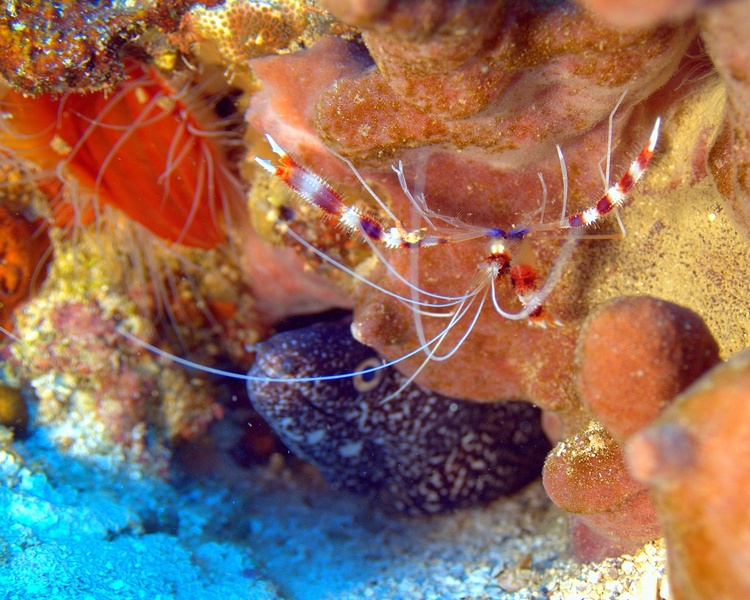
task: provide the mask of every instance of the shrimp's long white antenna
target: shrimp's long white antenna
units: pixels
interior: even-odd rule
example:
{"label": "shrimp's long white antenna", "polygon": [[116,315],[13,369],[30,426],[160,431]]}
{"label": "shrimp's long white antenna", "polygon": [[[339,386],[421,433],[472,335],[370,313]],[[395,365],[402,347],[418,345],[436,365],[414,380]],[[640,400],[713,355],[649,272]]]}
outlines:
{"label": "shrimp's long white antenna", "polygon": [[594,205],[581,212],[572,215],[564,219],[561,223],[554,225],[540,224],[528,227],[530,231],[552,231],[573,228],[585,228],[601,220],[612,211],[623,205],[627,199],[629,194],[649,165],[653,157],[657,141],[658,141],[661,118],[656,119],[647,144],[632,163],[627,171],[616,183],[609,187]]}
{"label": "shrimp's long white antenna", "polygon": [[463,306],[455,313],[450,322],[438,335],[427,343],[416,348],[416,352],[421,352],[426,351],[426,357],[420,365],[404,382],[397,390],[380,400],[380,404],[384,404],[395,398],[408,386],[415,380],[428,364],[434,361],[438,362],[449,359],[461,346],[473,329],[483,308],[486,298],[486,289],[478,306],[474,312],[474,315],[470,324],[467,329],[455,345],[453,349],[443,356],[436,356],[435,353],[444,340],[447,335],[460,320],[468,313],[475,298],[473,298],[465,307]]}
{"label": "shrimp's long white antenna", "polygon": [[[121,335],[136,345],[156,355],[191,369],[222,377],[246,381],[258,381],[278,383],[325,381],[345,379],[351,377],[375,372],[398,364],[423,352],[423,348],[421,346],[395,359],[389,360],[383,360],[381,364],[354,372],[329,375],[297,377],[259,377],[220,369],[200,364],[173,354],[141,339],[128,331],[122,326],[118,326],[115,330]],[[427,344],[436,344],[444,335],[444,331],[429,340]],[[11,333],[7,332],[11,338],[21,343],[25,343]],[[0,329],[0,333],[8,330]]]}
{"label": "shrimp's long white antenna", "polygon": [[608,117],[608,131],[607,146],[605,180],[605,189],[609,188],[611,173],[611,162],[614,131],[614,119],[615,115],[627,94],[629,90],[625,89],[623,92]]}
{"label": "shrimp's long white antenna", "polygon": [[569,184],[567,167],[561,147],[558,144],[556,147],[559,159],[563,185],[563,196],[560,222],[562,223],[565,221],[565,217],[567,210],[567,205],[569,190]]}
{"label": "shrimp's long white antenna", "polygon": [[0,327],[0,333],[4,334],[4,335],[18,343],[22,344],[26,343],[25,342],[9,330],[1,326]]}
{"label": "shrimp's long white antenna", "polygon": [[[387,289],[365,278],[348,267],[329,256],[300,236],[291,229],[287,229],[285,233],[297,242],[315,254],[315,255],[366,285],[376,290],[407,304],[411,303],[412,299]],[[431,303],[422,301],[417,303],[420,306],[435,308],[451,307],[460,302],[460,297],[439,296],[435,295],[436,298],[445,299],[446,303]],[[385,258],[378,252],[379,258],[385,262]]]}

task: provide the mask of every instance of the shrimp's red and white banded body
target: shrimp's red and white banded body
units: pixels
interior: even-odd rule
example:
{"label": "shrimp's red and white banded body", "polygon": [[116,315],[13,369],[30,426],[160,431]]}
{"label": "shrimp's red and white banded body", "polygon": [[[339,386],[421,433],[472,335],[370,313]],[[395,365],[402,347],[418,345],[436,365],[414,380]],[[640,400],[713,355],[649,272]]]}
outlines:
{"label": "shrimp's red and white banded body", "polygon": [[[482,291],[489,289],[494,308],[499,315],[510,320],[526,320],[531,324],[542,326],[561,323],[546,317],[542,305],[561,276],[563,266],[572,251],[572,246],[586,228],[597,223],[626,202],[630,193],[651,162],[658,138],[660,121],[657,117],[648,141],[626,172],[614,185],[610,186],[595,204],[585,210],[566,217],[567,185],[564,160],[558,146],[564,180],[563,214],[558,222],[526,224],[505,229],[472,225],[433,212],[427,207],[424,197],[412,195],[408,187],[401,163],[393,167],[403,192],[428,226],[417,229],[407,229],[369,187],[351,162],[342,157],[379,206],[394,222],[388,229],[371,213],[347,206],[341,197],[329,184],[294,161],[270,136],[266,136],[273,150],[279,157],[278,166],[273,166],[270,161],[255,157],[256,162],[278,178],[307,202],[329,216],[335,217],[350,232],[360,233],[390,271],[416,292],[439,302],[428,306],[443,308],[452,307],[451,313],[441,315],[451,317],[450,329],[466,312],[467,305],[479,298]],[[414,249],[482,238],[488,239],[486,255],[478,262],[477,272],[465,295],[452,297],[429,293],[397,274],[376,246],[381,245],[391,249]],[[555,233],[567,235],[559,259],[544,284],[540,288],[537,270],[533,265],[518,260],[520,247],[527,237],[544,233]],[[522,308],[515,312],[504,309],[498,304],[495,286],[507,276]],[[415,299],[386,292],[420,311],[428,304]],[[480,310],[484,300],[483,295],[480,299]]]}
{"label": "shrimp's red and white banded body", "polygon": [[347,206],[338,192],[329,185],[321,178],[302,167],[291,158],[275,141],[269,134],[265,135],[272,149],[279,157],[278,166],[273,166],[270,161],[255,156],[256,163],[273,175],[277,177],[301,198],[327,215],[337,218],[340,224],[350,232],[359,232],[374,242],[385,242],[387,236],[382,224],[372,213],[360,211],[355,207]]}
{"label": "shrimp's red and white banded body", "polygon": [[[339,193],[320,177],[301,166],[286,153],[269,134],[265,134],[273,152],[279,156],[278,166],[273,166],[270,161],[256,156],[255,160],[264,170],[277,177],[304,200],[329,216],[337,218],[340,224],[351,233],[357,232],[370,241],[383,244],[388,248],[408,248],[418,246],[427,246],[447,243],[451,240],[443,236],[429,236],[424,229],[408,230],[398,218],[376,197],[381,207],[394,222],[394,226],[386,229],[374,214],[346,205]],[[411,199],[399,162],[399,168],[394,167],[404,188]],[[340,157],[350,166],[360,180],[364,183],[360,175],[349,161]]]}
{"label": "shrimp's red and white banded body", "polygon": [[[599,222],[626,202],[629,194],[651,162],[657,142],[660,122],[657,118],[647,143],[622,177],[604,192],[594,206],[566,218],[567,172],[560,147],[558,151],[563,174],[562,218],[553,222],[529,222],[506,229],[467,224],[456,218],[437,214],[428,207],[424,197],[409,190],[401,163],[393,167],[403,191],[425,226],[417,229],[408,230],[370,187],[349,160],[337,155],[348,166],[393,225],[388,228],[372,213],[347,206],[338,192],[323,180],[295,162],[271,137],[267,136],[273,151],[279,156],[278,167],[266,159],[254,158],[262,168],[281,180],[300,197],[327,216],[336,218],[350,233],[358,232],[391,275],[407,287],[407,294],[399,293],[366,278],[317,248],[290,228],[284,228],[287,235],[320,258],[368,286],[406,305],[412,312],[419,344],[396,358],[381,362],[356,373],[319,374],[297,373],[291,376],[276,377],[234,373],[203,366],[163,351],[122,330],[123,336],[155,353],[191,368],[238,379],[263,382],[317,382],[369,375],[423,354],[424,360],[398,388],[379,401],[384,403],[399,396],[429,363],[445,361],[453,357],[473,330],[488,299],[500,317],[513,321],[525,321],[542,327],[562,324],[544,314],[543,304],[557,284],[578,240],[587,237],[612,237],[583,235],[587,228]],[[429,246],[459,243],[479,239],[487,239],[486,251],[478,258],[476,271],[464,293],[456,295],[439,294],[420,287],[417,261],[410,261],[413,270],[406,277],[392,264],[382,247],[394,252],[420,251]],[[543,282],[523,245],[536,236],[564,239],[556,259]],[[515,310],[504,309],[498,300],[497,287],[504,280],[508,280],[521,306]],[[445,319],[446,323],[436,335],[427,336],[423,322],[424,317]],[[449,349],[448,335],[468,321]],[[612,131],[614,110],[610,117],[610,137]]]}

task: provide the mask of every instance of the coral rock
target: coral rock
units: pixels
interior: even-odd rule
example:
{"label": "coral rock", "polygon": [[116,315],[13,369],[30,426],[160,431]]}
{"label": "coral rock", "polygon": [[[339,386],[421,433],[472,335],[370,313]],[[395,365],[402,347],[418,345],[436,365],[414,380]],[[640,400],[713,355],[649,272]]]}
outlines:
{"label": "coral rock", "polygon": [[48,92],[59,93],[72,90],[95,90],[110,87],[125,76],[123,61],[128,52],[128,44],[133,42],[152,24],[164,30],[176,28],[183,13],[188,10],[192,2],[184,0],[161,2],[140,2],[132,4],[92,3],[80,1],[54,2],[50,0],[34,0],[10,4],[0,12],[0,74],[19,90],[33,94]]}
{"label": "coral rock", "polygon": [[203,39],[211,40],[215,42],[223,58],[230,64],[238,64],[249,59],[273,53],[285,47],[303,32],[307,24],[306,11],[303,3],[293,0],[284,0],[268,2],[253,2],[246,0],[228,0],[222,4],[211,8],[197,6],[189,12],[183,20],[183,26]]}
{"label": "coral rock", "polygon": [[[165,468],[172,444],[184,439],[192,439],[204,432],[210,422],[221,415],[212,387],[199,378],[127,341],[120,331],[126,331],[145,341],[155,342],[154,312],[139,311],[135,301],[124,293],[139,276],[132,274],[133,264],[124,257],[130,232],[123,232],[121,225],[105,221],[101,231],[81,230],[74,241],[55,236],[55,253],[44,286],[25,306],[14,314],[16,338],[2,350],[12,374],[34,390],[38,403],[35,420],[47,429],[47,436],[70,454],[116,464],[132,464],[158,472]],[[159,259],[151,255],[149,264],[160,265]]]}
{"label": "coral rock", "polygon": [[11,345],[10,363],[24,379],[30,381],[40,400],[38,419],[40,423],[61,426],[60,438],[70,437],[70,428],[76,420],[83,433],[81,443],[99,449],[107,445],[129,448],[138,445],[137,425],[145,419],[147,400],[155,386],[148,378],[137,374],[139,360],[134,350],[127,356],[119,353],[115,345],[119,338],[116,332],[117,321],[96,302],[64,301],[49,305],[41,294],[28,304],[27,309],[18,317],[17,328],[24,341]]}
{"label": "coral rock", "polygon": [[750,461],[750,352],[746,351],[713,369],[675,400],[653,425],[632,437],[625,448],[628,464],[636,477],[649,484],[667,543],[670,589],[674,600],[701,600],[713,598],[750,598],[750,513],[746,507],[750,494],[750,477],[747,472]]}

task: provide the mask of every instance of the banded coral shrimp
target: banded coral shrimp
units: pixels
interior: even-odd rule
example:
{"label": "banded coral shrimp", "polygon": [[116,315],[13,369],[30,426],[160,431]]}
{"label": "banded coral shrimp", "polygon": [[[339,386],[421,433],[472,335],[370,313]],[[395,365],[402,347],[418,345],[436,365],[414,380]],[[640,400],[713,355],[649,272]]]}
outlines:
{"label": "banded coral shrimp", "polygon": [[[561,324],[544,314],[543,303],[554,288],[576,241],[585,238],[613,237],[600,234],[584,234],[586,229],[599,223],[626,200],[627,196],[650,162],[657,142],[660,120],[656,119],[647,144],[620,179],[607,189],[596,204],[582,211],[566,216],[567,190],[567,173],[562,151],[558,148],[563,178],[562,216],[559,221],[544,223],[544,202],[538,211],[542,216],[537,223],[532,221],[533,214],[522,224],[506,229],[469,225],[456,218],[446,217],[430,210],[423,197],[410,193],[401,163],[393,167],[403,192],[425,226],[409,230],[377,196],[349,162],[349,166],[392,223],[391,227],[385,226],[371,213],[347,207],[332,188],[303,169],[269,136],[272,149],[280,158],[278,168],[265,160],[256,158],[258,163],[285,183],[308,203],[318,208],[324,215],[337,219],[347,231],[354,232],[368,244],[392,278],[397,279],[407,290],[403,293],[395,292],[360,277],[351,270],[347,272],[375,291],[396,300],[412,311],[420,345],[426,357],[416,373],[429,362],[447,360],[458,350],[470,334],[485,304],[491,303],[499,317],[511,321],[527,321],[544,326]],[[488,240],[488,247],[483,259],[478,262],[477,272],[463,294],[453,296],[432,292],[420,286],[414,263],[409,277],[402,275],[384,252],[422,251],[432,246],[449,246],[474,240]],[[564,237],[564,242],[559,255],[544,284],[539,287],[537,270],[525,247],[529,238]],[[504,278],[509,280],[519,307],[515,310],[505,309],[498,301],[497,287]],[[429,341],[422,330],[421,319],[426,316],[444,318],[449,323]],[[447,335],[463,319],[470,321],[451,348],[441,355],[436,351]],[[290,231],[292,237],[312,251],[317,251]],[[317,252],[321,259],[334,263],[329,257]],[[610,149],[613,111],[610,120]]]}
{"label": "banded coral shrimp", "polygon": [[[500,311],[498,318],[528,328],[523,321],[542,305],[557,283],[555,273],[547,274],[547,283],[531,288],[522,288],[520,280],[507,286],[515,297],[516,309],[506,309],[495,296],[498,286],[511,279],[512,259],[522,255],[521,247],[533,237],[563,239],[563,255],[557,257],[557,268],[562,269],[567,259],[565,255],[584,234],[585,225],[577,222],[593,216],[595,222],[601,220],[625,199],[625,195],[648,164],[654,149],[659,125],[657,120],[647,145],[625,174],[600,200],[600,207],[591,209],[594,213],[576,212],[567,220],[545,223],[541,212],[532,214],[525,224],[507,229],[474,227],[457,218],[446,218],[430,210],[425,200],[409,191],[403,166],[396,166],[395,178],[426,226],[407,228],[383,202],[382,211],[392,217],[390,230],[379,221],[349,210],[331,186],[321,183],[312,204],[318,208],[323,204],[329,208],[328,214],[335,213],[349,223],[348,232],[365,240],[385,268],[396,279],[398,271],[391,256],[411,257],[431,253],[430,246],[454,247],[473,242],[498,244],[514,256],[478,255],[475,264],[479,265],[467,289],[457,295],[437,294],[423,286],[415,271],[398,279],[406,288],[405,293],[398,293],[371,282],[354,271],[345,271],[376,293],[387,295],[408,308],[417,324],[423,319],[441,319],[443,324],[437,335],[423,334],[424,341],[391,360],[370,360],[352,371],[323,376],[315,373],[303,376],[293,373],[257,376],[202,366],[195,361],[175,356],[156,345],[154,334],[144,335],[145,330],[133,327],[133,320],[127,320],[116,327],[116,333],[130,342],[128,353],[145,348],[170,362],[208,372],[218,376],[253,381],[286,383],[350,378],[354,386],[375,386],[383,370],[411,359],[422,365],[430,365],[449,358],[466,343],[478,319],[489,302]],[[292,164],[292,173],[303,180],[308,187],[317,185],[318,179],[297,164],[276,144],[282,160]],[[196,409],[198,428],[212,412],[211,403],[205,402]],[[444,351],[446,334],[460,330],[459,343]],[[296,243],[306,245],[324,261],[333,260],[299,236]],[[382,400],[394,398],[414,379],[411,375],[399,389]],[[377,196],[364,178],[354,170],[363,186]],[[390,239],[391,248],[375,239]],[[338,269],[348,268],[334,261],[333,266]],[[561,329],[549,322],[548,330]],[[288,227],[287,234],[294,239],[294,231]],[[135,353],[131,361],[138,363]]]}
{"label": "banded coral shrimp", "polygon": [[[388,228],[371,212],[348,207],[333,187],[299,165],[269,136],[272,149],[279,157],[278,167],[266,159],[256,158],[256,162],[301,195],[303,199],[325,216],[336,218],[346,231],[365,241],[389,275],[400,282],[406,291],[399,293],[373,282],[327,255],[283,223],[279,224],[290,238],[323,261],[355,278],[366,287],[407,307],[413,316],[421,342],[400,355],[360,372],[360,377],[411,359],[418,360],[418,370],[429,364],[451,358],[468,339],[485,306],[490,305],[502,320],[519,323],[531,320],[552,330],[559,327],[554,318],[544,314],[543,304],[555,287],[569,256],[579,239],[611,236],[587,233],[587,229],[600,223],[625,203],[629,194],[651,161],[657,142],[660,123],[658,118],[653,124],[647,143],[616,183],[610,186],[594,205],[565,216],[567,193],[563,194],[561,219],[545,223],[543,216],[544,204],[522,224],[505,229],[473,226],[453,217],[448,218],[431,211],[422,197],[410,191],[402,164],[394,168],[400,187],[425,225],[415,228],[408,228],[377,195],[351,163],[342,158],[390,221]],[[431,245],[449,247],[472,241],[488,242],[490,250],[479,257],[477,271],[463,293],[454,295],[436,293],[420,285],[418,275],[404,275],[396,268],[391,257],[429,253]],[[544,283],[538,284],[539,275],[532,261],[526,261],[526,241],[537,239],[562,239],[561,250]],[[515,297],[516,309],[508,309],[500,302],[498,290],[505,280]],[[421,321],[427,318],[440,318],[444,323],[437,335],[428,335],[421,331]],[[458,331],[458,341],[442,352],[442,346],[448,333]],[[567,190],[566,167],[560,148],[558,154],[563,173],[563,187]],[[349,377],[351,373],[324,376],[320,380]],[[296,376],[284,374],[279,380],[294,381]],[[181,359],[181,365],[195,366],[192,362]],[[248,379],[248,375],[232,374],[235,378]],[[315,375],[300,380],[316,380]],[[410,383],[417,374],[413,369]],[[211,371],[219,375],[227,374],[220,371]],[[608,127],[612,131],[612,117]]]}

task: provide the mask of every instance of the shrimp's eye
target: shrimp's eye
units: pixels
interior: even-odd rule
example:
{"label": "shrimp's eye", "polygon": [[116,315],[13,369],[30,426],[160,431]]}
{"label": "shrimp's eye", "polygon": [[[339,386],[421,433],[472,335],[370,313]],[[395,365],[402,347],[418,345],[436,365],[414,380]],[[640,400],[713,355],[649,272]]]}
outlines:
{"label": "shrimp's eye", "polygon": [[356,374],[351,378],[355,389],[362,394],[368,392],[379,386],[383,379],[384,375],[384,369],[380,369],[372,371],[367,370],[382,365],[382,361],[376,357],[372,357],[361,362],[355,367]]}

